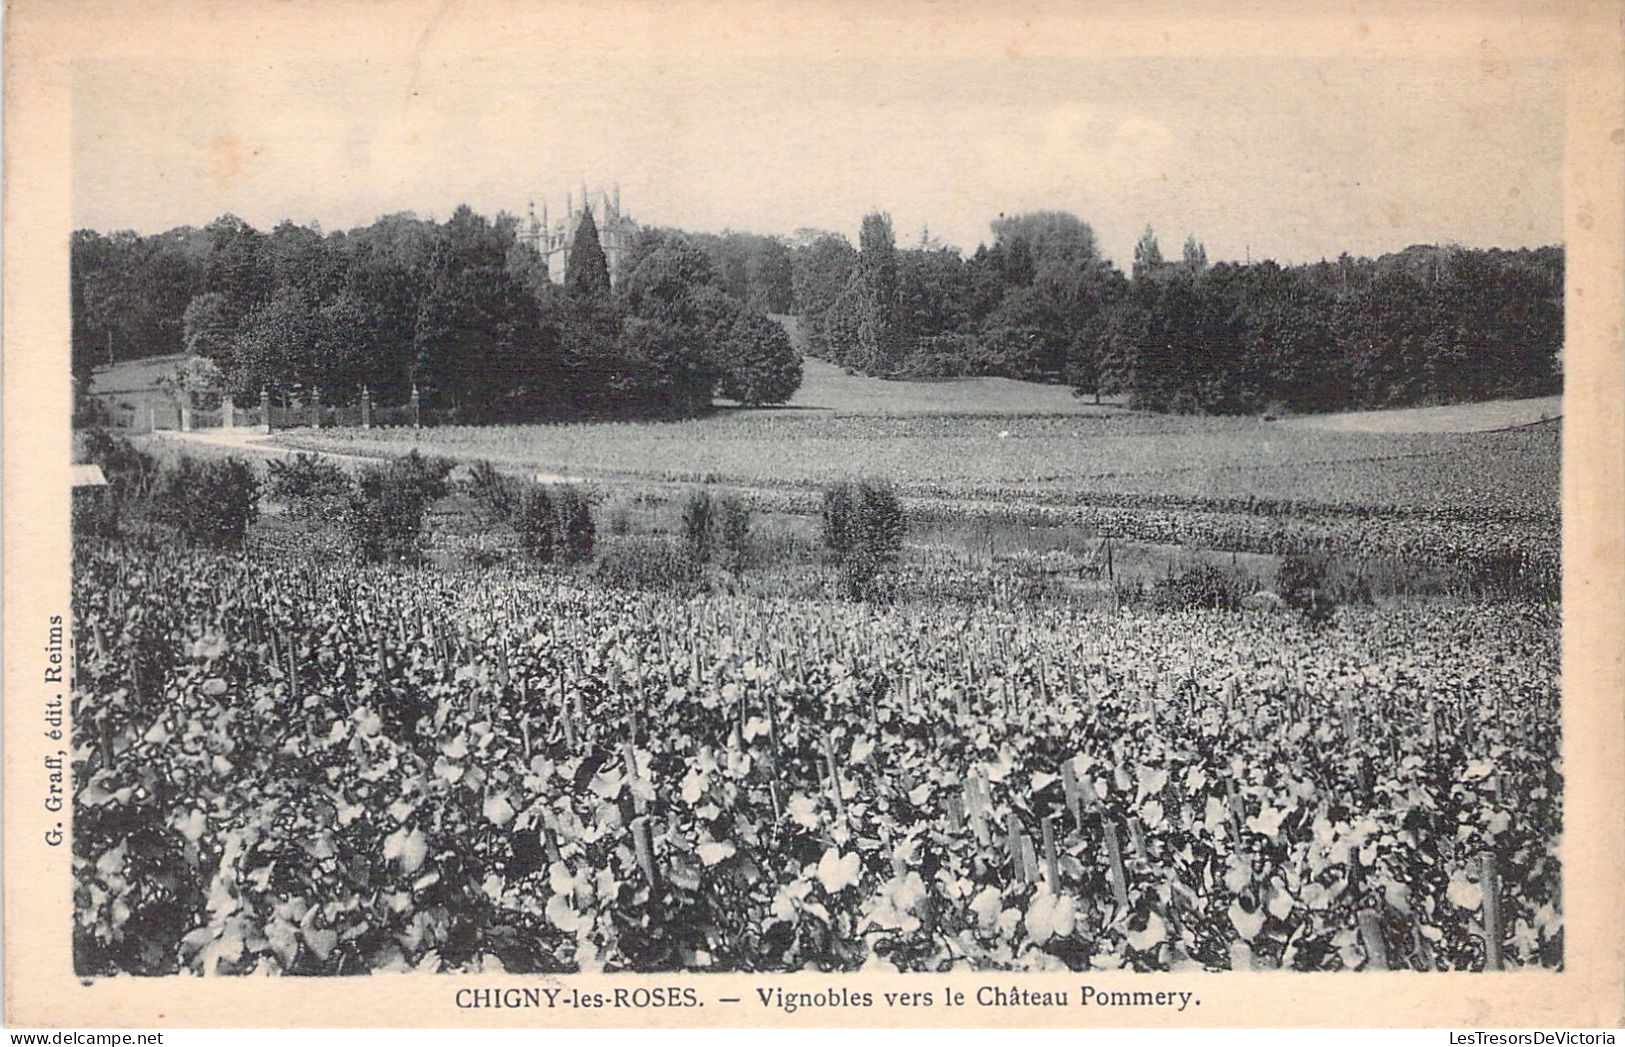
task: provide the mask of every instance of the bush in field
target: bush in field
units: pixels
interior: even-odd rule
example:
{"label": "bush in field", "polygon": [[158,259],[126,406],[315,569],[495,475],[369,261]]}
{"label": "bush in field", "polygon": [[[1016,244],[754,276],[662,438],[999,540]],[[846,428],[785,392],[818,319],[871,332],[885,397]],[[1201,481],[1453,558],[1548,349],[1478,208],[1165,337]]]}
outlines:
{"label": "bush in field", "polygon": [[683,552],[697,564],[703,564],[711,559],[714,544],[717,516],[715,504],[708,490],[701,488],[690,492],[682,504],[680,531]]}
{"label": "bush in field", "polygon": [[591,512],[591,502],[587,496],[574,487],[565,486],[557,489],[554,495],[554,507],[559,536],[557,554],[562,563],[586,562],[592,559],[596,538],[596,528]]}
{"label": "bush in field", "polygon": [[1282,557],[1277,569],[1277,591],[1287,605],[1303,613],[1311,621],[1321,625],[1330,620],[1337,602],[1329,581],[1328,563],[1326,556],[1307,553],[1295,553]]}
{"label": "bush in field", "polygon": [[512,519],[525,555],[538,562],[552,563],[557,552],[558,538],[553,501],[547,488],[541,485],[531,485],[521,493],[517,510]]}
{"label": "bush in field", "polygon": [[630,535],[632,529],[632,520],[630,507],[622,500],[612,505],[608,512],[609,533],[618,537]]}
{"label": "bush in field", "polygon": [[682,504],[680,531],[682,552],[697,565],[715,561],[731,569],[737,570],[743,567],[747,558],[747,547],[750,525],[750,509],[739,496],[732,494],[713,496],[710,491],[702,488],[691,492]]}
{"label": "bush in field", "polygon": [[750,509],[738,495],[724,495],[716,501],[716,519],[717,547],[726,566],[736,570],[743,568],[748,560],[748,544],[751,521]]}
{"label": "bush in field", "polygon": [[294,516],[308,516],[320,514],[349,495],[352,483],[344,470],[334,463],[316,454],[298,453],[291,458],[270,460],[268,464],[268,488],[273,497],[287,506]]}
{"label": "bush in field", "polygon": [[370,468],[361,472],[344,514],[345,528],[357,557],[368,562],[418,559],[426,515],[430,506],[448,493],[452,463],[443,459],[425,458],[414,451],[383,466]]}
{"label": "bush in field", "polygon": [[1159,610],[1196,609],[1231,610],[1240,607],[1245,588],[1235,576],[1214,565],[1203,562],[1195,562],[1176,572],[1171,565],[1166,575],[1152,584],[1144,597],[1149,606]]}
{"label": "bush in field", "polygon": [[260,481],[253,468],[243,460],[233,457],[217,460],[199,460],[184,456],[164,471],[159,481],[160,517],[194,544],[217,549],[240,548],[249,526],[257,516]]}
{"label": "bush in field", "polygon": [[566,486],[551,488],[538,484],[527,487],[520,496],[519,507],[514,517],[514,525],[526,554],[536,562],[566,564],[584,562],[591,559],[597,537],[589,499],[575,488]]}
{"label": "bush in field", "polygon": [[877,595],[876,584],[883,570],[894,561],[901,549],[906,526],[906,517],[899,499],[891,485],[881,482],[864,480],[840,482],[825,490],[822,511],[822,530],[825,544],[841,570],[844,589],[851,598],[862,598]]}
{"label": "bush in field", "polygon": [[607,586],[630,590],[687,594],[698,591],[701,576],[698,564],[683,552],[676,543],[663,536],[646,535],[617,539],[609,543],[597,563],[595,573],[597,581]]}
{"label": "bush in field", "polygon": [[156,458],[137,449],[130,441],[96,426],[76,432],[75,459],[99,466],[108,485],[98,488],[75,488],[72,497],[72,531],[77,536],[110,536],[118,533],[120,521],[128,512],[139,512],[147,506],[162,474],[162,467]]}
{"label": "bush in field", "polygon": [[100,428],[90,428],[79,433],[80,454],[84,461],[99,465],[116,498],[123,502],[145,498],[152,490],[161,472],[161,466],[157,459],[135,447],[130,441]]}
{"label": "bush in field", "polygon": [[501,473],[489,460],[481,460],[471,467],[469,476],[463,485],[465,492],[473,503],[476,515],[482,523],[491,526],[512,522],[522,507],[524,494],[521,484],[513,478]]}

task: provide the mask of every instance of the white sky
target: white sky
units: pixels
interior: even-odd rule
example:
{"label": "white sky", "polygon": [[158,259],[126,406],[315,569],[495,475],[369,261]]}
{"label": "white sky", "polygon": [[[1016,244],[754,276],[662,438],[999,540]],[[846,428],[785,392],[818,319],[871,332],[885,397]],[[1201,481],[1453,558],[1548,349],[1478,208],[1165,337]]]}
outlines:
{"label": "white sky", "polygon": [[1270,257],[1293,261],[1395,250],[1418,241],[1513,247],[1560,242],[1564,95],[1560,66],[1467,54],[1423,59],[1386,57],[1130,58],[915,49],[888,55],[809,45],[762,51],[655,46],[650,29],[623,37],[493,26],[485,48],[436,48],[426,31],[406,61],[396,51],[340,63],[237,52],[236,60],[93,59],[75,67],[74,225],[151,232],[232,212],[265,229],[286,218],[344,229],[402,209],[442,218],[463,201],[486,215],[547,199],[556,207],[580,184],[620,183],[625,210],[646,224],[782,233],[807,225],[855,234],[866,209],[889,210],[901,244],[912,244],[923,226],[970,252],[998,213],[1045,208],[1072,211],[1093,225],[1107,254],[1124,266],[1144,225],[1155,226],[1165,253],[1176,253],[1187,231],[1205,242],[1211,260]]}

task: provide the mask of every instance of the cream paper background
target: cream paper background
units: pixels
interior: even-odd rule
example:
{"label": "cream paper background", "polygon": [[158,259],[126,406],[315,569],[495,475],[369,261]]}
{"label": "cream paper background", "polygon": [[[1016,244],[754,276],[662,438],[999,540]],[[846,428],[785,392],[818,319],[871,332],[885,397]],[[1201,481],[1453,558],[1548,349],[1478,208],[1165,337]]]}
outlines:
{"label": "cream paper background", "polygon": [[[1622,385],[1622,234],[1625,224],[1625,65],[1620,6],[1612,3],[1121,3],[1074,5],[1009,2],[605,3],[588,7],[536,2],[153,0],[141,3],[12,0],[5,35],[4,415],[4,1019],[10,1027],[206,1026],[959,1026],[1616,1026],[1625,1021],[1625,670]],[[541,40],[558,31],[598,34],[592,45],[648,55],[695,52],[762,60],[821,52],[879,59],[898,52],[970,58],[1240,56],[1479,59],[1490,76],[1509,57],[1554,59],[1566,69],[1564,232],[1568,263],[1564,455],[1564,689],[1566,970],[1495,974],[980,974],[926,975],[398,976],[310,979],[113,978],[83,984],[72,975],[70,847],[46,847],[42,835],[60,816],[44,811],[44,703],[56,689],[40,682],[48,616],[69,614],[68,254],[75,63],[140,60],[159,70],[210,60],[240,89],[283,62],[367,64],[383,70],[414,70],[425,61],[462,63],[475,84],[492,34]],[[1194,990],[1201,1002],[1182,1014],[1153,1009],[893,1009],[879,1005],[882,989],[1063,988]],[[708,1005],[694,1010],[457,1010],[456,988],[543,985],[595,988],[694,985]],[[858,986],[876,994],[875,1008],[784,1013],[749,1004],[756,987],[814,990]],[[312,165],[308,178],[343,182],[346,170]],[[195,214],[200,223],[223,210],[202,199]],[[219,164],[222,192],[238,171]]]}

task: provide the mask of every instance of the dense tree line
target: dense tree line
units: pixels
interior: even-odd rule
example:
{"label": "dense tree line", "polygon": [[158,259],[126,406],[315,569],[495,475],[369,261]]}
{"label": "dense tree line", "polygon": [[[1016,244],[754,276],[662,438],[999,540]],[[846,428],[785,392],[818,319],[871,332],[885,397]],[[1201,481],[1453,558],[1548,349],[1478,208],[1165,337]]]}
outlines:
{"label": "dense tree line", "polygon": [[[790,307],[789,248],[770,251],[726,237],[705,239],[664,232],[644,233],[621,286],[612,290],[603,249],[590,213],[577,228],[563,287],[550,282],[542,259],[517,240],[515,219],[503,214],[493,222],[462,206],[443,224],[406,214],[387,216],[364,228],[333,233],[285,222],[265,234],[234,217],[152,236],[80,230],[72,239],[73,361],[80,378],[100,364],[184,351],[215,361],[237,396],[320,397],[324,403],[354,403],[364,384],[379,404],[403,403],[415,386],[428,410],[468,422],[613,415],[665,417],[691,415],[709,408],[715,394],[751,403],[783,402],[800,385],[800,361],[781,328],[762,314]],[[739,256],[740,282],[712,259]]]}
{"label": "dense tree line", "polygon": [[1124,393],[1135,406],[1164,410],[1244,412],[1281,408],[1304,411],[1536,395],[1561,387],[1563,252],[1559,247],[1512,251],[1419,246],[1373,260],[1349,258],[1306,265],[1208,263],[1204,245],[1189,237],[1176,261],[1166,261],[1150,229],[1136,246],[1130,277],[1102,258],[1090,227],[1070,214],[1045,212],[1000,218],[992,224],[993,240],[968,259],[926,240],[913,249],[898,249],[888,217],[871,213],[863,222],[858,248],[833,233],[814,238],[793,252],[792,287],[815,353],[861,373],[894,377],[994,375],[1070,383],[1082,392]]}
{"label": "dense tree line", "polygon": [[1059,211],[999,217],[991,241],[967,258],[927,237],[901,248],[886,214],[865,216],[857,246],[838,234],[802,229],[790,238],[645,228],[632,242],[614,290],[589,215],[562,288],[551,283],[540,259],[517,241],[511,216],[490,221],[462,207],[443,224],[399,214],[341,234],[284,222],[265,234],[232,217],[152,236],[81,231],[72,238],[74,366],[186,350],[217,361],[238,393],[318,394],[328,402],[350,401],[364,382],[380,403],[401,403],[416,384],[428,405],[470,420],[615,414],[682,415],[704,410],[714,395],[756,403],[783,402],[800,382],[800,361],[770,314],[800,314],[814,353],[860,373],[893,377],[995,375],[1071,384],[1082,392],[1126,394],[1132,404],[1153,409],[1233,412],[1393,405],[1543,393],[1560,387],[1563,253],[1559,247],[1512,251],[1417,246],[1393,255],[1291,266],[1210,262],[1194,237],[1169,261],[1149,228],[1136,246],[1129,275],[1104,259],[1088,224]]}

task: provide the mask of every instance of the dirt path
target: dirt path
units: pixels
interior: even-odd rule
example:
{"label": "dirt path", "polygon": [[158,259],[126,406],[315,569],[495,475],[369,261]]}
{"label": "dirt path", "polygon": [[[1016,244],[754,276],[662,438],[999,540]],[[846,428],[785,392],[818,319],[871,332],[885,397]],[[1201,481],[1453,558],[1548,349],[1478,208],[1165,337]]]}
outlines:
{"label": "dirt path", "polygon": [[[151,433],[148,437],[226,451],[236,451],[262,458],[291,457],[297,454],[311,454],[337,462],[350,469],[377,464],[387,460],[387,456],[347,454],[318,447],[290,446],[278,443],[275,434],[267,434],[257,429],[236,428],[183,432],[176,430],[161,430]],[[499,466],[501,471],[523,476],[537,483],[551,484],[582,483],[587,477],[535,472]],[[462,467],[469,465],[473,460],[447,454]]]}
{"label": "dirt path", "polygon": [[[273,435],[254,429],[227,429],[197,430],[187,432],[172,430],[161,430],[150,434],[152,438],[225,450],[238,451],[260,457],[290,457],[302,450],[275,444]],[[321,450],[302,453],[312,453],[352,466],[378,462],[376,458]]]}

